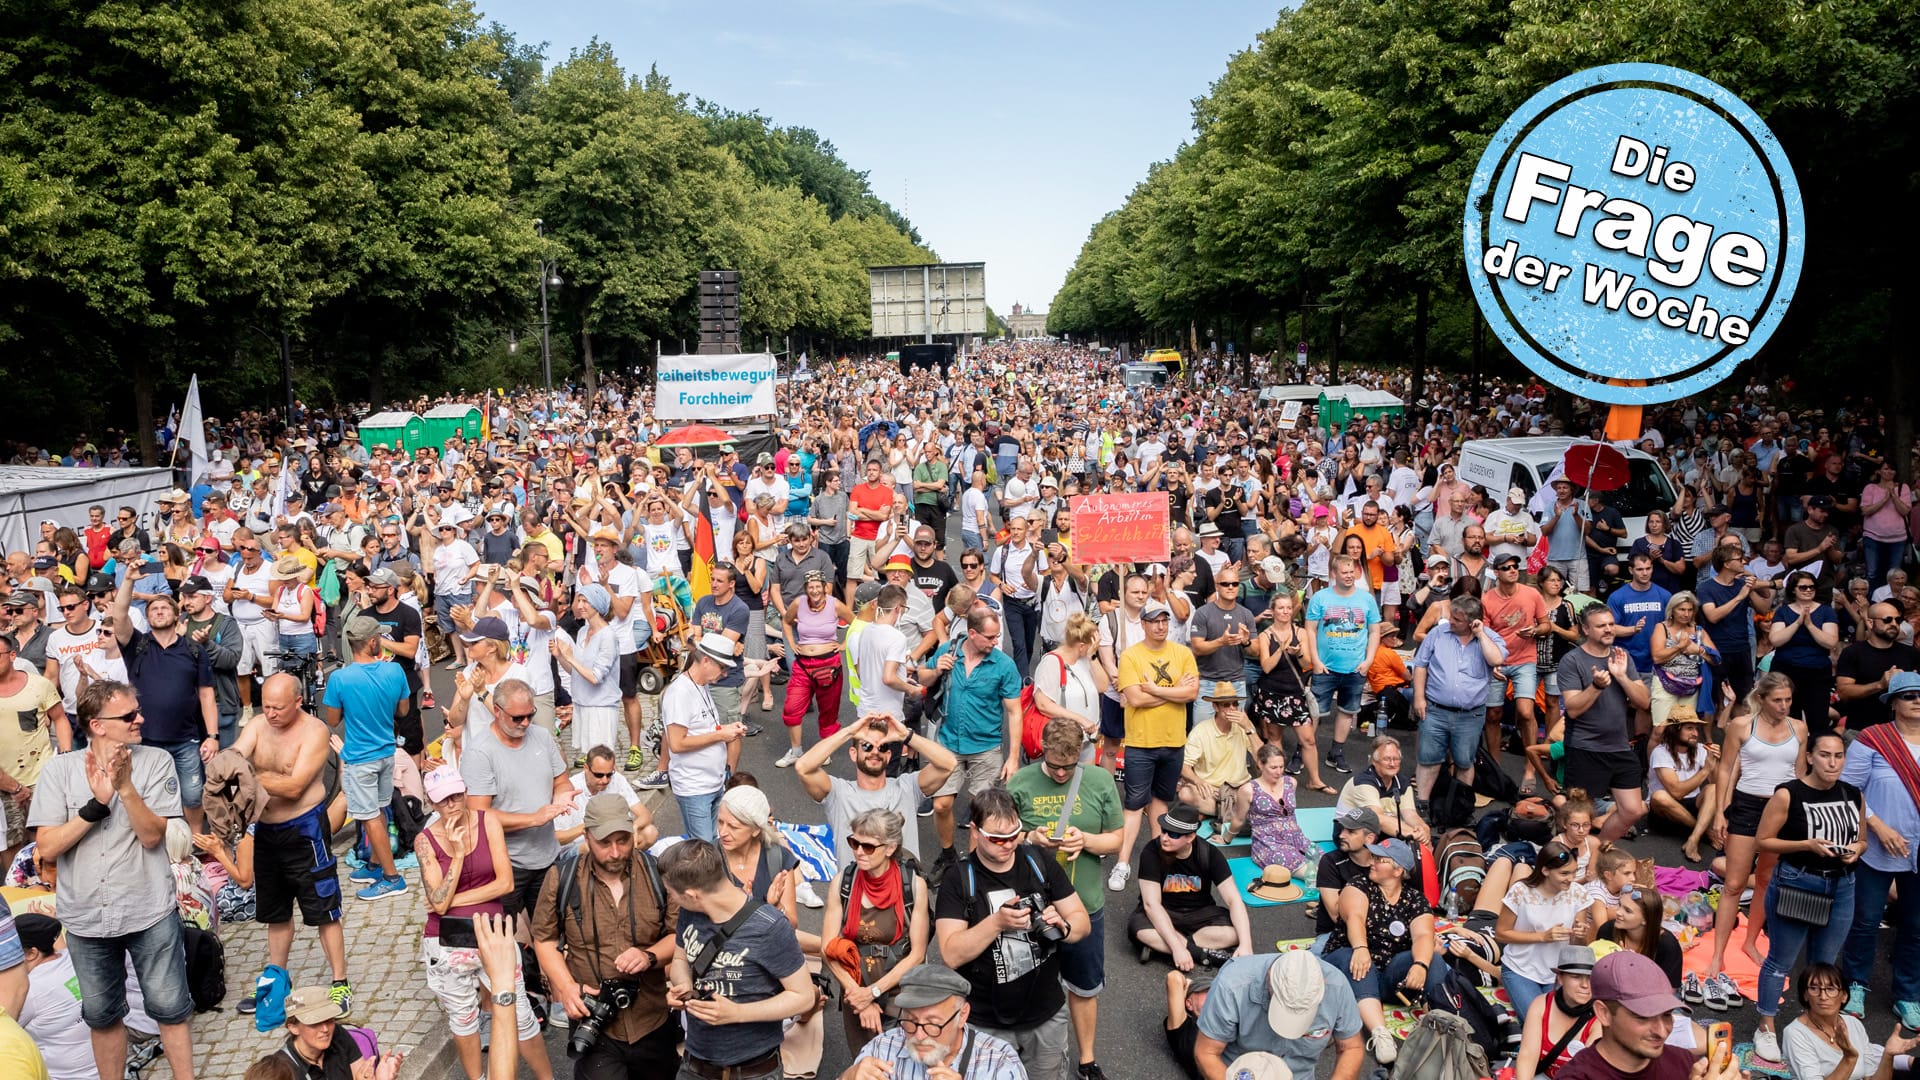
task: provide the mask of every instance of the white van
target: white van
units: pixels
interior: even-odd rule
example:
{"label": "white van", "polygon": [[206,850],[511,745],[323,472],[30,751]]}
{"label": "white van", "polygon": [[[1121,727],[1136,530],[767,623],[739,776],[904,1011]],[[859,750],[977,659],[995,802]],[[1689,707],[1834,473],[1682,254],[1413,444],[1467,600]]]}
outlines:
{"label": "white van", "polygon": [[[1508,488],[1518,486],[1526,492],[1530,503],[1576,440],[1567,437],[1525,437],[1471,440],[1463,446],[1457,475],[1465,482],[1486,489],[1498,501],[1503,501]],[[1668,511],[1678,499],[1667,476],[1656,460],[1638,449],[1622,449],[1629,462],[1630,480],[1624,487],[1603,493],[1603,500],[1622,514],[1627,531],[1627,543],[1644,536],[1646,515],[1653,510]]]}

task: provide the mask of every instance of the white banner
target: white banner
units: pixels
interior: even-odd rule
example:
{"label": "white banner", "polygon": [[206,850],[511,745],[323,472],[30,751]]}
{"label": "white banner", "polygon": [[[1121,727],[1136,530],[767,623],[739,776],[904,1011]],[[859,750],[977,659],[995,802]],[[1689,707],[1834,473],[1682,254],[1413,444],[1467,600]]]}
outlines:
{"label": "white banner", "polygon": [[757,354],[660,356],[657,361],[654,415],[661,420],[698,420],[769,415],[775,414],[775,358],[770,354]]}

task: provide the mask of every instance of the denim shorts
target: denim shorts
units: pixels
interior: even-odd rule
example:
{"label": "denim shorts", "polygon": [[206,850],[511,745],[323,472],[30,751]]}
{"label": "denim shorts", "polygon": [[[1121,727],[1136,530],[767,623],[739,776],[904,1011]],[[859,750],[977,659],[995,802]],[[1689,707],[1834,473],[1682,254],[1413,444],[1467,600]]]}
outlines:
{"label": "denim shorts", "polygon": [[145,744],[167,751],[173,758],[179,784],[182,807],[196,808],[201,805],[204,786],[204,764],[200,755],[200,743],[196,741],[180,742],[149,742]]}
{"label": "denim shorts", "polygon": [[1429,701],[1419,727],[1417,750],[1417,765],[1436,766],[1451,762],[1456,768],[1465,769],[1474,765],[1485,727],[1485,708],[1457,709]]}
{"label": "denim shorts", "polygon": [[1504,707],[1508,684],[1511,683],[1516,704],[1523,701],[1532,702],[1539,685],[1539,672],[1535,660],[1524,663],[1503,665],[1498,672],[1498,677],[1491,680],[1486,703],[1489,708]]}
{"label": "denim shorts", "polygon": [[380,818],[391,802],[393,795],[393,758],[389,756],[375,761],[360,763],[342,763],[339,783],[346,796],[349,817],[356,821],[368,821]]}
{"label": "denim shorts", "polygon": [[1144,809],[1154,798],[1170,804],[1177,799],[1179,776],[1184,763],[1184,746],[1162,747],[1129,747],[1126,751],[1125,785],[1123,808],[1130,811]]}
{"label": "denim shorts", "polygon": [[1321,714],[1325,715],[1336,710],[1350,715],[1358,712],[1367,683],[1365,673],[1330,673],[1311,674],[1311,689]]}
{"label": "denim shorts", "polygon": [[127,959],[130,955],[148,1016],[163,1026],[188,1021],[194,1010],[188,985],[184,938],[177,913],[170,913],[149,928],[135,933],[103,938],[84,937],[69,931],[66,936],[76,975],[84,1022],[93,1031],[109,1028],[123,1020],[129,1011],[125,990]]}
{"label": "denim shorts", "polygon": [[1062,944],[1059,948],[1060,958],[1060,980],[1075,997],[1090,998],[1097,996],[1104,987],[1104,906],[1101,910],[1090,912],[1090,932],[1079,941]]}

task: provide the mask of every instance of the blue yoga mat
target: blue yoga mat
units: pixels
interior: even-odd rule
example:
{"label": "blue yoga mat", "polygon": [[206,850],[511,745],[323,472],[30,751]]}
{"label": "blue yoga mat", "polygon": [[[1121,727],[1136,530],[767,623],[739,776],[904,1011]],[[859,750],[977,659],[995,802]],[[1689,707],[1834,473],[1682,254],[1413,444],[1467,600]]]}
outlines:
{"label": "blue yoga mat", "polygon": [[1324,849],[1331,850],[1334,844],[1334,819],[1339,807],[1322,807],[1298,808],[1295,815],[1304,833],[1308,839],[1322,845]]}
{"label": "blue yoga mat", "polygon": [[[1261,879],[1262,869],[1251,857],[1241,857],[1228,860],[1235,884],[1240,891],[1244,902],[1251,907],[1286,906],[1274,901],[1258,898],[1250,892],[1250,886]],[[1284,902],[1288,905],[1308,901],[1317,901],[1319,897],[1318,889],[1303,885],[1303,895],[1297,900]]]}

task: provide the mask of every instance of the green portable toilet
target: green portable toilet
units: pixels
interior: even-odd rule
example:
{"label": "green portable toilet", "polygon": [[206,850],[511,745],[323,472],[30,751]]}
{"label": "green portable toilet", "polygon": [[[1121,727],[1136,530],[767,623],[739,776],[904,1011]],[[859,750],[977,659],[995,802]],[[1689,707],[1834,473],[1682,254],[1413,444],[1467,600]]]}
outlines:
{"label": "green portable toilet", "polygon": [[470,441],[480,439],[482,432],[482,412],[477,406],[456,403],[438,406],[427,411],[423,416],[424,431],[423,444],[438,449],[444,447],[447,440],[456,436],[462,436]]}
{"label": "green portable toilet", "polygon": [[393,411],[370,415],[358,423],[357,428],[362,446],[370,451],[377,446],[392,450],[399,448],[409,455],[423,444],[426,429],[423,419],[415,413],[403,411]]}
{"label": "green portable toilet", "polygon": [[1319,428],[1324,431],[1336,431],[1344,428],[1350,416],[1350,411],[1344,396],[1345,387],[1330,387],[1323,390],[1318,396],[1316,408],[1316,417]]}
{"label": "green portable toilet", "polygon": [[1369,421],[1384,421],[1404,414],[1405,402],[1389,392],[1376,390],[1359,390],[1348,394],[1346,401],[1350,415]]}

